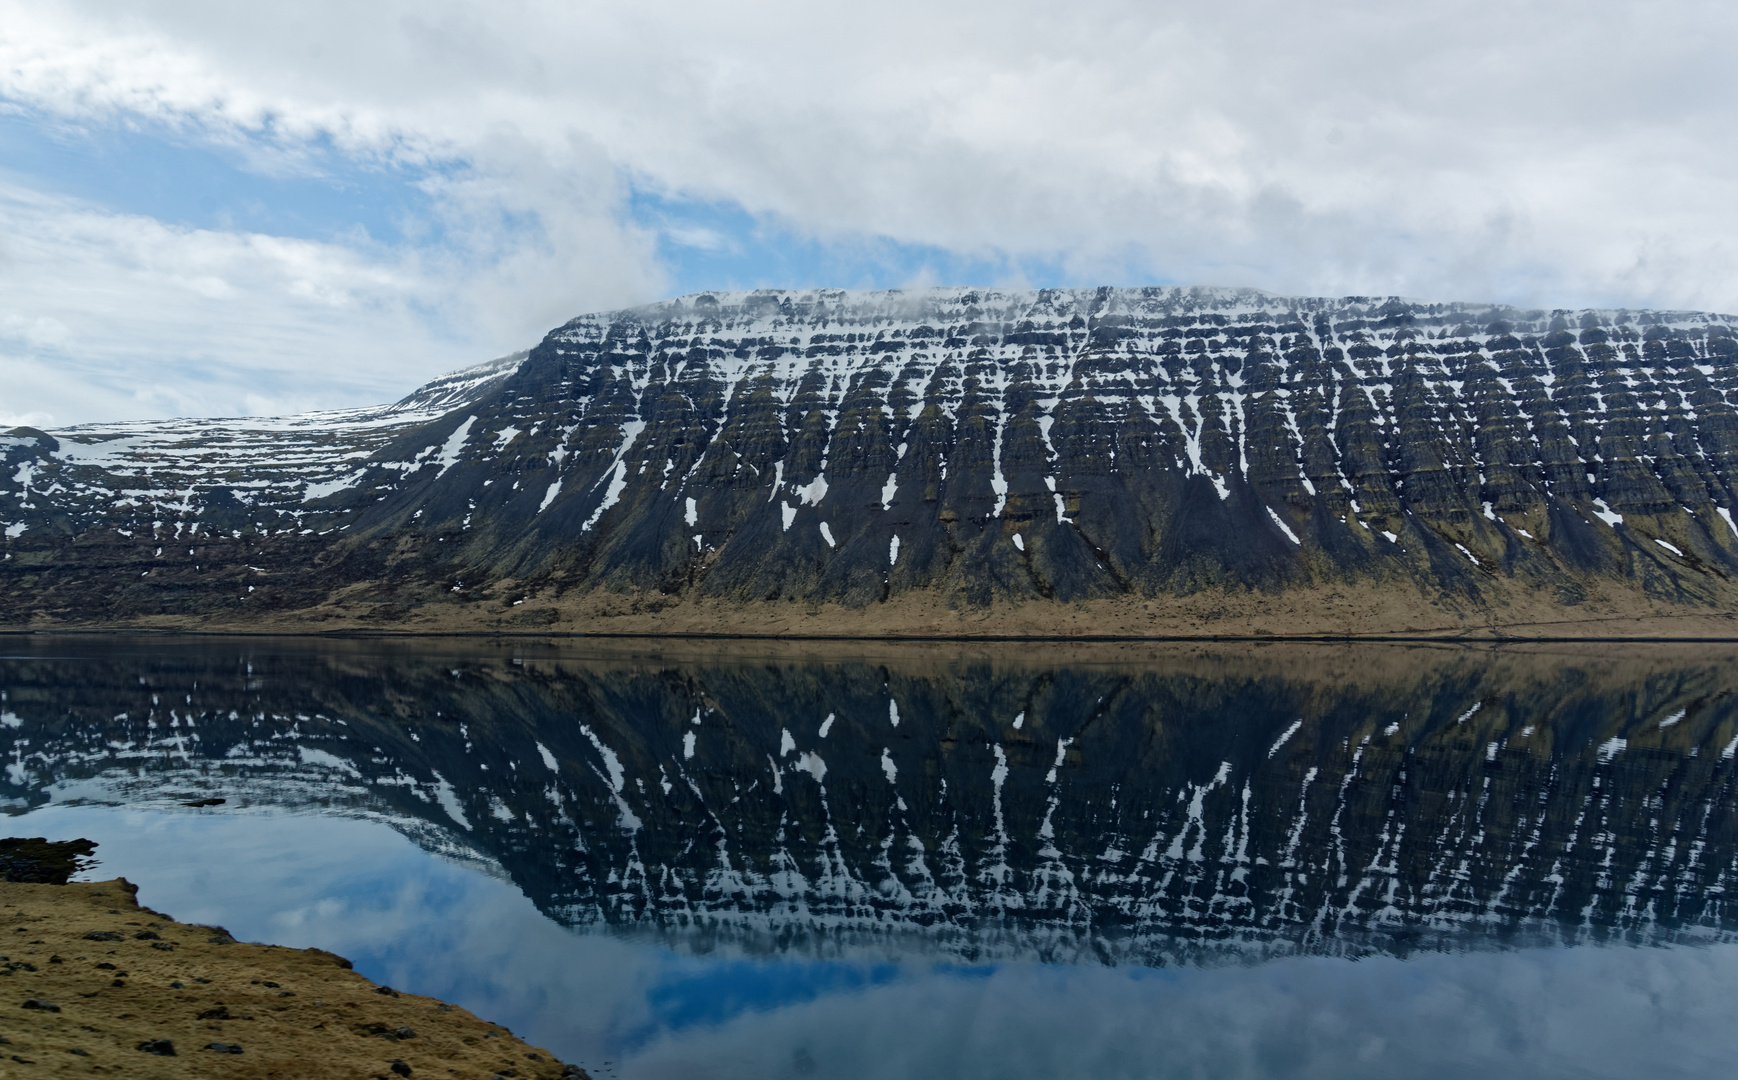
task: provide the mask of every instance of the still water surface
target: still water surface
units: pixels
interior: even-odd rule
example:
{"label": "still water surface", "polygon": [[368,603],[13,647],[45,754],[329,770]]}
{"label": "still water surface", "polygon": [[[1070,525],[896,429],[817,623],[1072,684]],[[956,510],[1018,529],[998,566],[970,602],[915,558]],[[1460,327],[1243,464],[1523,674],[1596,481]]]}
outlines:
{"label": "still water surface", "polygon": [[1726,1076],[1738,1051],[1738,914],[1726,900],[1738,869],[1738,673],[1729,647],[997,647],[112,639],[31,637],[0,642],[0,793],[8,833],[99,840],[97,877],[128,876],[146,904],[250,938],[339,951],[375,980],[459,1002],[604,1077],[987,1077]]}

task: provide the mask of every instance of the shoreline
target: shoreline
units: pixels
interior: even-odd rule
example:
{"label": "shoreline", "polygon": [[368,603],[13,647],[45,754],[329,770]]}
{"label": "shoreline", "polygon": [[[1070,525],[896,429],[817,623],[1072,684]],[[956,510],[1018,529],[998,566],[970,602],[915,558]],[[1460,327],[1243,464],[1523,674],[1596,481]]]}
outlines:
{"label": "shoreline", "polygon": [[606,632],[498,630],[403,630],[356,628],[318,630],[285,628],[193,627],[119,625],[106,627],[0,628],[0,638],[75,636],[205,637],[216,638],[246,637],[333,640],[507,639],[541,641],[736,641],[952,643],[1252,644],[1449,644],[1490,645],[1521,644],[1709,644],[1738,643],[1738,633],[1718,635],[1545,635],[1446,633],[1331,635],[1180,634],[1176,635],[1031,634],[909,634],[743,633],[692,631],[634,631]]}
{"label": "shoreline", "polygon": [[410,638],[782,640],[856,642],[1297,642],[1320,643],[1461,641],[1488,644],[1512,642],[1738,642],[1738,591],[1728,603],[1670,601],[1625,589],[1601,590],[1567,605],[1555,593],[1504,584],[1479,597],[1352,583],[1266,592],[1220,589],[1159,597],[1118,596],[1075,601],[1001,602],[970,606],[937,593],[909,594],[865,606],[769,599],[743,601],[639,591],[570,591],[500,581],[473,594],[423,597],[349,590],[312,606],[243,612],[235,610],[7,614],[0,622],[0,634],[166,634],[346,638]]}

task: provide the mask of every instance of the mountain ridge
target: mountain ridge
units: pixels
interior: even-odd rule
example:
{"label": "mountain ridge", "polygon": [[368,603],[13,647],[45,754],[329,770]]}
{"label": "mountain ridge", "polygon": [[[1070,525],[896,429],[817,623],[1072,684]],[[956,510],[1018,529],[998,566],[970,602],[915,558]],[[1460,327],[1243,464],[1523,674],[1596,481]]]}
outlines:
{"label": "mountain ridge", "polygon": [[444,376],[391,407],[263,421],[171,421],[12,433],[0,441],[0,517],[4,523],[0,625],[241,625],[652,632],[1132,634],[1490,633],[1550,625],[1604,637],[1615,627],[1729,637],[1738,559],[1738,321],[1726,315],[1618,310],[1546,311],[1382,298],[1290,298],[1240,288],[712,292],[568,321],[527,352]]}

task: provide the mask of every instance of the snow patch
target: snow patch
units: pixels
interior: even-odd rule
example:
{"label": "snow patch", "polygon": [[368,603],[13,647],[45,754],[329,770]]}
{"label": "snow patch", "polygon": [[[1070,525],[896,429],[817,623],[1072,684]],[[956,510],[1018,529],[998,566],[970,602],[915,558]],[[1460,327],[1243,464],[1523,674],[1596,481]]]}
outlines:
{"label": "snow patch", "polygon": [[1059,738],[1054,761],[1046,776],[1046,784],[1056,784],[1059,768],[1064,764],[1068,747],[1072,742],[1073,738]]}
{"label": "snow patch", "polygon": [[817,475],[809,484],[793,489],[805,505],[818,505],[824,498],[828,490],[828,483],[824,475]]}
{"label": "snow patch", "polygon": [[1267,753],[1267,758],[1272,759],[1278,752],[1297,732],[1303,724],[1303,719],[1299,718],[1282,733]]}
{"label": "snow patch", "polygon": [[559,493],[562,487],[562,480],[558,478],[555,482],[550,485],[538,508],[537,513],[541,513],[552,503]]}
{"label": "snow patch", "polygon": [[359,470],[351,474],[320,483],[307,483],[301,497],[304,502],[325,498],[353,486],[366,476],[366,470]]}
{"label": "snow patch", "polygon": [[476,420],[474,415],[469,417],[451,434],[435,459],[440,468],[436,475],[436,479],[459,461],[462,449]]}
{"label": "snow patch", "polygon": [[456,794],[454,787],[437,771],[433,773],[436,783],[436,800],[446,813],[463,828],[469,831],[471,827]]}
{"label": "snow patch", "polygon": [[609,774],[609,782],[613,793],[620,794],[623,789],[625,780],[625,772],[617,755],[600,740],[586,724],[578,724],[579,729],[593,745],[604,762]]}
{"label": "snow patch", "polygon": [[315,765],[343,772],[359,777],[360,773],[347,761],[321,749],[303,746],[297,746],[299,760],[304,764]]}
{"label": "snow patch", "polygon": [[1301,546],[1301,541],[1295,533],[1272,507],[1265,507],[1271,519],[1293,544]]}
{"label": "snow patch", "polygon": [[614,472],[603,500],[581,527],[581,532],[587,532],[611,506],[615,505],[626,485],[628,463],[625,456],[646,426],[645,421],[636,420],[623,423],[623,439],[615,453],[613,461]]}
{"label": "snow patch", "polygon": [[614,467],[614,473],[601,503],[581,526],[581,532],[588,531],[610,507],[617,502],[626,485],[627,462],[619,460]]}

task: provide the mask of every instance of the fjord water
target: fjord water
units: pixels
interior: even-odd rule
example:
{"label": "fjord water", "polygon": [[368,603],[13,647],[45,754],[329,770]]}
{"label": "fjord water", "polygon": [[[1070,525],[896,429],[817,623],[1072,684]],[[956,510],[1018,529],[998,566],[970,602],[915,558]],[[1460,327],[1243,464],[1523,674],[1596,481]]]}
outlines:
{"label": "fjord water", "polygon": [[1023,645],[61,638],[31,636],[0,648],[0,785],[10,834],[99,840],[97,876],[127,875],[153,907],[258,940],[334,949],[376,980],[461,1003],[605,1077],[1725,1076],[1738,1041],[1726,1004],[1738,993],[1738,915],[1727,900],[1738,868],[1738,676],[1731,646]]}

